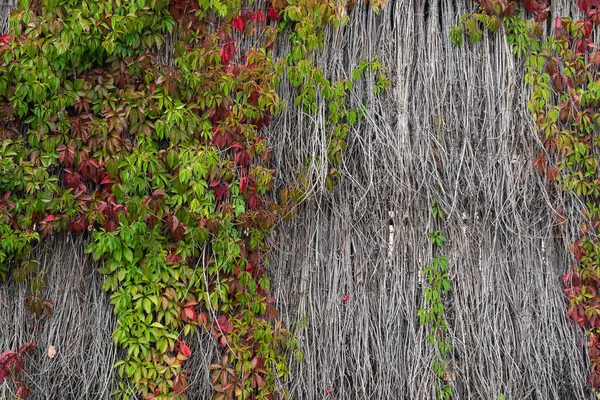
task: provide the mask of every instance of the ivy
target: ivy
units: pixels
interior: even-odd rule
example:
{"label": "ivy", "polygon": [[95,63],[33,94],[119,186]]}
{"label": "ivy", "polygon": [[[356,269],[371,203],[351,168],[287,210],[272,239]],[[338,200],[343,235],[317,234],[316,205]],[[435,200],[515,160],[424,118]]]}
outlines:
{"label": "ivy", "polygon": [[[0,264],[0,279],[28,280],[32,290],[25,299],[37,321],[52,312],[53,303],[43,297],[44,273],[32,256],[34,248],[46,237],[60,231],[86,235],[91,241],[86,251],[96,260],[117,319],[112,341],[126,353],[115,365],[119,376],[132,384],[118,383],[117,398],[185,399],[188,381],[185,363],[193,355],[187,338],[199,330],[208,333],[223,350],[221,361],[210,366],[213,399],[275,399],[285,395],[284,386],[289,377],[288,352],[302,359],[298,339],[281,324],[267,275],[270,232],[280,218],[290,218],[294,204],[304,196],[300,187],[283,189],[278,202],[270,201],[275,173],[269,166],[270,149],[261,131],[284,106],[275,91],[284,71],[299,91],[294,103],[307,112],[316,113],[317,101],[328,101],[330,177],[336,177],[349,130],[366,111],[348,109],[345,101],[352,84],[368,71],[376,75],[376,93],[388,87],[385,69],[377,60],[363,61],[349,79],[331,83],[313,63],[313,53],[323,47],[325,26],[347,23],[347,11],[334,2],[271,0],[264,11],[237,0],[204,1],[158,0],[88,2],[64,0],[22,0],[10,19],[10,33],[0,37]],[[270,50],[275,40],[288,32],[292,50],[280,61],[272,60]],[[172,66],[159,64],[155,53],[164,46],[167,37],[175,38]],[[253,43],[243,48],[235,35],[243,35]],[[381,1],[371,1],[375,11],[385,4]]]}
{"label": "ivy", "polygon": [[[427,329],[427,342],[434,347],[435,355],[431,361],[430,365],[436,376],[436,398],[440,400],[452,399],[453,395],[452,387],[449,381],[449,362],[448,357],[452,354],[453,347],[447,335],[447,324],[444,314],[445,310],[444,297],[451,289],[451,283],[448,273],[448,262],[446,256],[440,255],[433,258],[430,265],[423,269],[423,276],[426,282],[423,291],[426,306],[418,310],[417,314],[420,324]],[[427,233],[435,252],[442,249],[447,240],[438,229]],[[432,214],[437,221],[443,221],[444,213],[440,206],[434,201],[432,209]]]}
{"label": "ivy", "polygon": [[[378,94],[390,87],[385,66],[376,59],[368,61],[362,60],[359,66],[352,71],[350,78],[332,82],[323,75],[323,71],[313,63],[313,53],[324,46],[325,34],[324,27],[330,22],[337,28],[344,26],[348,21],[347,12],[340,12],[336,1],[296,0],[288,2],[288,6],[284,9],[280,30],[289,25],[295,29],[290,35],[291,48],[280,70],[281,74],[284,68],[291,85],[299,89],[299,93],[294,101],[295,105],[301,107],[304,112],[315,115],[318,109],[318,101],[322,99],[328,105],[327,109],[326,128],[328,132],[327,167],[326,187],[331,191],[340,175],[338,169],[347,145],[346,138],[352,126],[369,113],[365,107],[354,109],[347,106],[346,101],[348,91],[352,89],[354,82],[359,81],[367,71],[375,75],[374,93]],[[375,11],[385,3],[383,1],[371,2]]]}
{"label": "ivy", "polygon": [[0,354],[0,385],[6,380],[9,380],[15,389],[14,391],[16,398],[26,398],[29,394],[31,390],[19,376],[24,369],[25,361],[24,355],[31,352],[35,349],[35,343],[26,343],[17,350],[16,351],[8,350]]}

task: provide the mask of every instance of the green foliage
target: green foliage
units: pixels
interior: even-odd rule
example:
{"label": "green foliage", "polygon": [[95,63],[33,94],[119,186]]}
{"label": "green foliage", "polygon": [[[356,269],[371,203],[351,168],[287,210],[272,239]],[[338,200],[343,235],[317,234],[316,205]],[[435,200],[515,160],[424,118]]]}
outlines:
{"label": "green foliage", "polygon": [[[203,1],[157,0],[90,2],[63,0],[23,1],[11,17],[11,34],[0,36],[0,241],[0,279],[29,280],[32,291],[25,300],[37,320],[52,312],[53,303],[43,297],[44,273],[30,254],[44,237],[63,230],[92,237],[87,252],[97,261],[117,319],[112,341],[127,352],[115,365],[120,377],[129,379],[133,385],[119,384],[117,398],[184,399],[188,384],[185,363],[193,354],[185,338],[200,329],[212,335],[224,352],[220,363],[209,366],[215,399],[273,398],[285,394],[280,384],[289,379],[288,351],[301,360],[302,355],[297,337],[281,325],[266,273],[269,235],[279,217],[289,217],[294,204],[304,195],[298,187],[282,190],[279,202],[268,201],[275,173],[269,166],[270,149],[260,131],[283,106],[276,93],[283,63],[272,60],[269,49],[288,25],[292,49],[283,62],[291,82],[302,89],[294,103],[308,112],[316,112],[318,100],[328,100],[331,135],[328,153],[333,175],[345,148],[345,136],[365,111],[346,109],[345,99],[353,80],[330,83],[312,63],[312,52],[322,48],[326,24],[342,24],[348,19],[336,2],[271,0],[266,12],[245,7],[240,0]],[[355,82],[367,71],[376,75],[376,93],[389,85],[378,60],[362,63],[352,75]],[[154,53],[171,33],[177,36],[173,66],[160,65]],[[234,38],[239,33],[256,42],[241,49]],[[384,5],[382,1],[372,1],[374,8]],[[278,29],[266,24],[279,22]]]}
{"label": "green foliage", "polygon": [[450,27],[450,33],[451,43],[455,46],[459,47],[462,46],[463,42],[463,37],[465,32],[463,27],[461,26],[454,26]]}
{"label": "green foliage", "polygon": [[[425,307],[418,310],[417,314],[420,324],[426,328],[427,332],[426,341],[435,348],[436,353],[430,364],[437,378],[437,387],[436,398],[442,400],[453,398],[452,386],[448,381],[448,361],[452,354],[453,347],[447,335],[447,326],[444,314],[445,309],[444,302],[444,296],[451,290],[451,283],[448,273],[448,262],[445,256],[441,255],[433,258],[431,264],[423,269],[423,277],[427,281],[423,291],[425,299]],[[427,234],[435,250],[442,248],[447,240],[438,229]],[[443,211],[434,199],[432,210],[435,220],[443,222]]]}
{"label": "green foliage", "polygon": [[[285,70],[290,83],[300,91],[294,101],[294,105],[300,107],[308,114],[317,115],[318,105],[322,100],[328,105],[327,110],[326,128],[329,132],[327,155],[328,171],[326,186],[331,191],[340,175],[338,170],[347,144],[346,138],[351,128],[367,115],[368,110],[363,107],[357,109],[347,108],[346,99],[355,82],[359,81],[367,73],[373,74],[375,78],[374,93],[378,94],[390,87],[385,66],[376,59],[368,61],[362,60],[357,68],[352,71],[350,78],[332,82],[323,75],[323,71],[314,64],[313,52],[324,47],[325,27],[330,22],[337,28],[344,25],[349,21],[346,12],[340,12],[337,1],[294,0],[288,2],[288,6],[284,9],[281,29],[287,26],[293,26],[293,31],[290,35],[291,49],[285,59]],[[375,8],[384,2],[372,2]]]}

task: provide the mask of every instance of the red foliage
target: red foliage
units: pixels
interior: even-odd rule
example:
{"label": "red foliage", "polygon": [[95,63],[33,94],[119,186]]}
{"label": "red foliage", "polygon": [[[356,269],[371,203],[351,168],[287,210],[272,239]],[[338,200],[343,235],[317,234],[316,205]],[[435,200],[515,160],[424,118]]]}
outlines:
{"label": "red foliage", "polygon": [[240,17],[234,17],[232,20],[232,24],[233,28],[239,31],[239,32],[243,32],[245,24],[244,20]]}
{"label": "red foliage", "polygon": [[35,343],[26,343],[16,351],[10,351],[10,350],[3,352],[0,356],[0,386],[7,377],[10,377],[13,383],[16,387],[15,393],[17,398],[22,399],[26,399],[30,392],[30,388],[21,380],[17,378],[24,366],[24,354],[32,352],[35,346]]}
{"label": "red foliage", "polygon": [[221,61],[223,65],[228,65],[232,57],[236,56],[236,49],[234,44],[235,42],[234,40],[230,40],[226,42],[225,42],[222,47],[220,51]]}
{"label": "red foliage", "polygon": [[210,188],[212,188],[216,200],[219,201],[223,200],[229,193],[229,183],[218,180],[215,180],[210,183]]}
{"label": "red foliage", "polygon": [[179,341],[179,352],[184,356],[187,358],[188,358],[191,356],[192,352],[188,345],[187,346],[187,342],[182,340],[183,341]]}
{"label": "red foliage", "polygon": [[233,328],[229,322],[227,315],[223,315],[218,318],[217,317],[216,324],[217,328],[225,335],[226,335],[233,331]]}
{"label": "red foliage", "polygon": [[263,21],[265,21],[265,15],[263,11],[255,11],[252,16],[251,19],[256,22]]}
{"label": "red foliage", "polygon": [[577,5],[580,10],[587,13],[594,10],[595,9],[600,9],[600,0],[577,0]]}
{"label": "red foliage", "polygon": [[273,7],[274,6],[268,6],[267,11],[267,17],[272,20],[275,21],[280,21],[281,17],[278,9]]}

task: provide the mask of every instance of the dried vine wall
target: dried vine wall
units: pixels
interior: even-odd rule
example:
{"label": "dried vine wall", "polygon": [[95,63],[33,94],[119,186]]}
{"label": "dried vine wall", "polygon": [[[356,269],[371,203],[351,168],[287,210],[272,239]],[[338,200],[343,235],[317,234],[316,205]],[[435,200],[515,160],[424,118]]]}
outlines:
{"label": "dried vine wall", "polygon": [[[442,250],[448,258],[452,286],[446,305],[449,334],[454,349],[446,376],[458,399],[497,399],[501,393],[509,399],[590,399],[595,397],[586,386],[587,368],[581,332],[567,320],[561,276],[568,271],[571,260],[567,245],[575,240],[582,206],[566,195],[550,202],[543,177],[531,165],[541,147],[525,104],[530,90],[523,81],[523,70],[503,35],[488,36],[474,46],[452,47],[448,33],[461,14],[474,10],[475,4],[444,0],[391,0],[378,16],[368,7],[357,6],[346,28],[331,32],[319,63],[329,77],[346,77],[359,61],[376,56],[388,66],[392,88],[377,98],[370,97],[369,79],[354,88],[352,96],[357,103],[367,97],[371,115],[351,132],[340,171],[342,176],[333,192],[315,186],[313,198],[300,205],[294,221],[280,224],[274,237],[270,271],[274,296],[289,326],[300,320],[297,332],[304,348],[305,360],[294,368],[293,380],[286,383],[293,399],[434,399],[435,373],[429,368],[433,350],[416,315],[424,305],[422,270],[434,257],[426,233],[438,228],[449,240]],[[48,273],[48,297],[56,303],[55,314],[44,322],[39,333],[29,332],[23,297],[25,289],[13,283],[0,286],[0,349],[13,348],[36,337],[38,347],[27,363],[26,377],[32,389],[31,398],[108,399],[117,379],[112,364],[119,358],[110,338],[115,319],[91,257],[83,254],[84,241],[62,233],[37,252]],[[326,157],[325,107],[316,117],[305,115],[290,104],[267,130],[281,186],[294,180],[311,155],[315,161]],[[206,368],[219,353],[210,338],[198,336],[190,362],[190,399],[206,399],[211,391]],[[553,1],[553,15],[571,15],[576,9],[570,0]],[[434,198],[447,214],[444,225],[435,222],[430,212]],[[0,3],[0,29],[6,29],[5,16],[11,3]],[[555,213],[562,208],[570,223],[561,225]],[[316,162],[309,168],[317,176],[326,174]],[[291,89],[283,83],[281,97],[291,99]],[[52,344],[58,351],[52,359],[45,351]],[[0,387],[0,399],[8,395],[8,387]]]}

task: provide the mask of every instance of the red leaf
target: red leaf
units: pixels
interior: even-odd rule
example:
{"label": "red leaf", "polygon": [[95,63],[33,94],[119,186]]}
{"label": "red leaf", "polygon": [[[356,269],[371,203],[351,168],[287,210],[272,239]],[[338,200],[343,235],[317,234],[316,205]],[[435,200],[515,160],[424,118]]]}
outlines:
{"label": "red leaf", "polygon": [[180,254],[170,253],[169,253],[166,258],[167,263],[171,263],[175,264],[181,262],[181,258],[182,259]]}
{"label": "red leaf", "polygon": [[256,356],[252,359],[251,364],[255,370],[264,370],[265,365],[264,364],[264,358]]}
{"label": "red leaf", "polygon": [[257,22],[261,21],[265,21],[265,17],[264,12],[260,11],[255,11],[251,18],[253,21]]}
{"label": "red leaf", "polygon": [[326,394],[327,392],[328,394],[333,392],[333,389],[331,388],[326,388],[325,390]]}
{"label": "red leaf", "polygon": [[259,105],[259,101],[260,95],[258,88],[257,90],[254,90],[248,97],[248,104],[252,105],[252,106],[256,107]]}
{"label": "red leaf", "polygon": [[240,17],[239,16],[232,19],[232,24],[233,28],[241,32],[244,30],[244,25],[245,27],[244,20]]}
{"label": "red leaf", "polygon": [[526,11],[531,12],[536,12],[540,10],[541,10],[541,5],[535,0],[523,0],[523,4]]}
{"label": "red leaf", "polygon": [[577,261],[581,261],[583,250],[582,252],[583,248],[579,245],[579,241],[577,242],[575,242],[573,246],[573,250],[574,256]]}
{"label": "red leaf", "polygon": [[350,300],[350,296],[348,295],[347,295],[343,297],[342,301],[345,303],[346,303]]}
{"label": "red leaf", "polygon": [[71,171],[70,169],[66,168],[65,168],[64,172],[65,170],[64,180],[68,188],[75,189],[80,188],[82,184],[80,175]]}
{"label": "red leaf", "polygon": [[59,160],[63,165],[68,166],[72,166],[74,163],[74,157],[75,153],[74,148],[70,146],[68,147],[64,145],[62,145],[57,148],[57,150],[59,153]]}
{"label": "red leaf", "polygon": [[590,6],[590,1],[588,0],[578,0],[577,3],[577,5],[581,11],[586,12],[589,10]]}
{"label": "red leaf", "polygon": [[252,210],[255,210],[259,208],[262,204],[263,203],[261,197],[257,195],[253,195],[248,201],[249,208]]}
{"label": "red leaf", "polygon": [[226,347],[228,342],[227,343],[227,339],[225,335],[224,335],[219,338],[219,343],[222,347]]}
{"label": "red leaf", "polygon": [[222,182],[218,180],[215,180],[211,182],[210,186],[212,189],[214,194],[217,201],[221,201],[229,192],[229,186],[227,182]]}
{"label": "red leaf", "polygon": [[156,216],[152,215],[146,215],[144,218],[145,221],[147,225],[148,229],[152,230],[158,221],[158,219]]}
{"label": "red leaf", "polygon": [[204,326],[206,325],[208,321],[208,317],[206,313],[204,312],[199,314],[198,313],[197,320],[198,324],[202,326]]}
{"label": "red leaf", "polygon": [[78,234],[82,233],[83,232],[87,229],[90,224],[85,218],[84,216],[80,214],[75,218],[71,218],[69,221],[69,230]]}
{"label": "red leaf", "polygon": [[278,9],[273,7],[274,6],[268,6],[267,11],[267,15],[269,19],[276,21],[280,21],[281,17]]}
{"label": "red leaf", "polygon": [[219,133],[213,133],[212,137],[212,141],[214,145],[221,150],[227,147],[227,142],[225,136]]}
{"label": "red leaf", "polygon": [[176,230],[179,225],[179,221],[177,217],[173,215],[169,215],[166,220],[168,226],[172,233]]}
{"label": "red leaf", "polygon": [[19,357],[15,357],[14,361],[15,359],[13,370],[15,375],[18,375],[22,370],[24,366],[24,361],[22,357],[18,356]]}
{"label": "red leaf", "polygon": [[8,374],[9,373],[9,369],[4,367],[1,367],[0,370],[0,384],[2,384],[5,378]]}
{"label": "red leaf", "polygon": [[6,34],[2,34],[4,35],[0,35],[0,44],[4,44],[5,45],[9,43],[11,39],[10,35]]}
{"label": "red leaf", "polygon": [[[192,307],[185,307],[184,310],[184,314],[187,318],[191,320],[195,320],[196,318],[195,312],[194,311]],[[188,357],[190,356],[185,356]]]}
{"label": "red leaf", "polygon": [[585,21],[588,23],[583,25],[584,33],[584,38],[576,40],[576,44],[577,50],[576,54],[582,54],[586,53],[589,46],[589,40],[588,38],[591,31],[591,25],[589,21]]}
{"label": "red leaf", "polygon": [[17,388],[16,393],[16,397],[20,399],[26,399],[28,396],[30,392],[30,388],[24,385],[19,385]]}
{"label": "red leaf", "polygon": [[184,392],[185,391],[185,387],[179,375],[175,377],[173,384],[173,389],[175,393],[179,394]]}
{"label": "red leaf", "polygon": [[97,161],[93,159],[90,159],[79,162],[78,169],[83,177],[83,178],[96,181],[98,176],[98,171],[99,165]]}
{"label": "red leaf", "polygon": [[233,63],[228,66],[226,70],[227,74],[237,77],[239,75],[240,71],[240,65],[236,63]]}
{"label": "red leaf", "polygon": [[247,167],[250,163],[252,158],[250,154],[245,150],[244,151],[240,151],[236,153],[234,159],[236,163],[244,167]]}
{"label": "red leaf", "polygon": [[239,12],[240,16],[244,22],[247,22],[252,16],[252,9],[245,7],[246,8],[241,8]]}
{"label": "red leaf", "polygon": [[592,25],[590,21],[588,20],[586,20],[583,22],[584,26],[584,36],[587,40],[588,39],[591,33],[592,29]]}
{"label": "red leaf", "polygon": [[185,231],[186,227],[185,224],[181,223],[180,223],[178,227],[172,233],[173,237],[177,240],[181,240],[183,238]]}
{"label": "red leaf", "polygon": [[266,383],[265,381],[260,374],[255,374],[255,376],[257,383],[258,387],[261,387],[265,385]]}
{"label": "red leaf", "polygon": [[231,40],[225,43],[224,43],[220,51],[221,59],[222,64],[225,65],[229,64],[229,60],[230,61],[232,57],[236,55],[236,50],[234,45],[235,41]]}
{"label": "red leaf", "polygon": [[251,188],[255,183],[253,178],[248,176],[246,176],[241,178],[239,184],[239,188],[241,192],[245,192],[249,185]]}
{"label": "red leaf", "polygon": [[17,354],[15,352],[10,350],[5,350],[0,356],[0,360],[3,360],[9,356]]}
{"label": "red leaf", "polygon": [[118,227],[118,222],[112,219],[107,221],[103,224],[103,228],[108,232],[114,232]]}
{"label": "red leaf", "polygon": [[265,309],[265,319],[267,319],[269,321],[276,321],[276,320],[278,317],[278,313],[277,309],[273,306],[269,304],[268,303]]}
{"label": "red leaf", "polygon": [[186,357],[188,358],[191,356],[192,352],[191,350],[185,341],[181,341],[179,346],[180,348],[181,353]]}
{"label": "red leaf", "polygon": [[600,10],[589,10],[587,14],[593,24],[599,24],[600,22]]}
{"label": "red leaf", "polygon": [[233,331],[233,328],[229,322],[227,317],[228,316],[224,315],[220,317],[219,317],[216,321],[219,328],[225,335]]}

